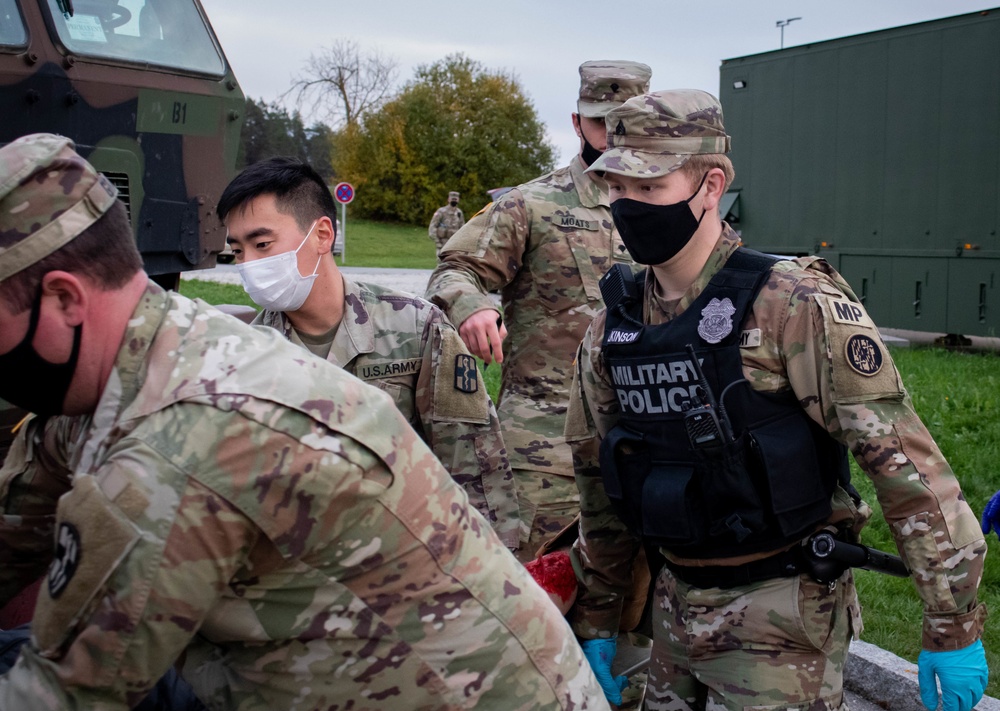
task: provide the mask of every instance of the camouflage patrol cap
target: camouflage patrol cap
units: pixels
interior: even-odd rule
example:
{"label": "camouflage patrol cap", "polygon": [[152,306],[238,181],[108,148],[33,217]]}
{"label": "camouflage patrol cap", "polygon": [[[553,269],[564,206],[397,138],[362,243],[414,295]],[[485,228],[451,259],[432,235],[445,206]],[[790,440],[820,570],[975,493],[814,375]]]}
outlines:
{"label": "camouflage patrol cap", "polygon": [[117,189],[74,151],[74,143],[66,137],[40,133],[21,137],[0,149],[0,238],[0,282],[48,256],[71,241],[110,209],[117,197]]}
{"label": "camouflage patrol cap", "polygon": [[579,68],[581,79],[578,104],[578,112],[582,117],[599,118],[604,116],[612,109],[633,97],[641,95],[648,91],[651,74],[650,67],[641,63],[625,60],[593,60],[582,63]]}
{"label": "camouflage patrol cap", "polygon": [[606,115],[607,149],[590,167],[587,171],[601,171],[643,178],[650,178],[676,171],[694,154],[722,154],[730,151],[730,138],[725,132],[721,105],[715,97],[705,91],[685,89],[655,92],[631,99]]}
{"label": "camouflage patrol cap", "polygon": [[459,192],[453,191],[452,191],[448,193],[448,199],[450,200],[454,199],[455,200],[459,200],[460,196]]}

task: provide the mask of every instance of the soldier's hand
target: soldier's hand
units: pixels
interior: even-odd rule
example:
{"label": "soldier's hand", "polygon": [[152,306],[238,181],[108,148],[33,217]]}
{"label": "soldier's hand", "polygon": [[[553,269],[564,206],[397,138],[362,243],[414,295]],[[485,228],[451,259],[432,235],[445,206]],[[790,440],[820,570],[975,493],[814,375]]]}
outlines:
{"label": "soldier's hand", "polygon": [[479,357],[488,365],[495,360],[498,364],[503,362],[502,340],[507,336],[507,330],[495,311],[491,309],[485,309],[474,313],[465,320],[459,328],[459,334],[471,353]]}
{"label": "soldier's hand", "polygon": [[988,535],[991,529],[1000,537],[1000,491],[997,491],[987,504],[983,512],[981,522],[982,532]]}
{"label": "soldier's hand", "polygon": [[971,711],[982,697],[988,682],[988,668],[984,649],[981,640],[963,649],[937,652],[922,650],[918,657],[918,677],[921,699],[926,708],[933,711],[938,707],[939,694],[936,682],[940,681],[943,711]]}
{"label": "soldier's hand", "polygon": [[611,669],[616,653],[616,637],[608,639],[599,639],[585,640],[581,642],[581,647],[588,662],[609,703],[616,706],[622,703],[621,691],[628,686],[628,679],[624,676],[612,677]]}

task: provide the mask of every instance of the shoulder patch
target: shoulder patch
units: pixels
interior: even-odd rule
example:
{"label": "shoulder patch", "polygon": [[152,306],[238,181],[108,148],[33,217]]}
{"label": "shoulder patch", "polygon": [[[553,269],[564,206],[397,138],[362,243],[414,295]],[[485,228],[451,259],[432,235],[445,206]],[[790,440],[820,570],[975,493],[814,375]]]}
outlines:
{"label": "shoulder patch", "polygon": [[454,373],[454,385],[455,389],[465,393],[475,393],[478,389],[478,368],[474,357],[469,354],[459,354],[455,356]]}
{"label": "shoulder patch", "polygon": [[49,594],[53,599],[57,599],[66,588],[76,572],[81,554],[81,541],[79,532],[73,524],[66,522],[60,522],[56,538],[56,548],[53,560],[49,568],[47,579]]}
{"label": "shoulder patch", "polygon": [[902,382],[872,320],[861,306],[840,294],[839,298],[828,294],[818,293],[811,296],[819,308],[831,363],[832,397],[837,403],[852,403],[883,399],[897,399],[903,394]]}
{"label": "shoulder patch", "polygon": [[490,420],[490,400],[485,388],[480,386],[481,378],[476,360],[467,350],[455,329],[438,327],[432,343],[436,346],[433,397],[433,419],[440,421],[449,421],[479,424],[488,424]]}
{"label": "shoulder patch", "polygon": [[856,334],[849,337],[845,343],[845,357],[850,368],[863,376],[872,377],[879,373],[883,364],[883,358],[880,347],[870,336],[862,334]]}
{"label": "shoulder patch", "polygon": [[875,329],[874,323],[862,307],[858,304],[845,299],[829,298],[830,314],[834,321],[838,323],[872,329]]}

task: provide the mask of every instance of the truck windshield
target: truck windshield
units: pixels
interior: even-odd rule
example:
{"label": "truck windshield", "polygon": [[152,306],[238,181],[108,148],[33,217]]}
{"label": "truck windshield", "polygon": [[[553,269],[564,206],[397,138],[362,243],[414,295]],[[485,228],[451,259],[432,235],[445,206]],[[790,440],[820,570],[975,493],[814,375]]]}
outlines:
{"label": "truck windshield", "polygon": [[[145,65],[153,65],[196,73],[220,76],[226,74],[223,58],[193,0],[72,0],[73,14],[67,18],[57,5],[56,0],[46,0],[60,41],[72,53],[84,56],[117,60]],[[1,7],[13,0],[0,0]]]}
{"label": "truck windshield", "polygon": [[27,37],[24,25],[18,9],[14,0],[0,0],[0,47],[6,48],[11,47],[17,48],[26,46]]}

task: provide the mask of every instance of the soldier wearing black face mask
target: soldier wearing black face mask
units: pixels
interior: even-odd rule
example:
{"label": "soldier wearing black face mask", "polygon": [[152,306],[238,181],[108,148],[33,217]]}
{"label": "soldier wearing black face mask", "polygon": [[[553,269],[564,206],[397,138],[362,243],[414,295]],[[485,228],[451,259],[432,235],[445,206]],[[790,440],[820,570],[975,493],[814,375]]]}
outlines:
{"label": "soldier wearing black face mask", "polygon": [[[602,305],[598,281],[615,263],[633,263],[612,223],[606,185],[600,177],[585,170],[602,153],[605,137],[603,117],[614,108],[648,90],[651,71],[647,65],[626,60],[592,60],[579,66],[580,85],[573,123],[581,148],[565,167],[514,188],[476,215],[449,241],[428,286],[426,296],[446,311],[473,355],[503,363],[503,380],[498,408],[511,465],[517,481],[521,515],[521,559],[533,559],[540,546],[573,521],[579,510],[579,497],[572,474],[571,452],[562,437],[573,353],[593,315]],[[502,311],[490,297],[492,290],[502,293]]]}
{"label": "soldier wearing black face mask", "polygon": [[872,513],[850,484],[846,455],[848,448],[871,479],[925,609],[920,682],[929,708],[937,707],[937,675],[947,707],[968,711],[985,689],[987,671],[981,636],[986,609],[976,601],[986,543],[950,467],[914,411],[877,329],[842,276],[818,257],[782,260],[747,249],[719,214],[719,204],[734,176],[720,104],[705,91],[679,90],[638,96],[606,115],[608,149],[590,168],[605,173],[616,227],[633,259],[650,267],[634,278],[617,268],[601,282],[607,308],[591,323],[578,353],[565,433],[573,448],[582,512],[576,550],[581,591],[570,619],[611,701],[616,702],[610,671],[621,604],[640,543],[658,548],[666,563],[657,576],[652,616],[653,644],[645,704],[647,709],[842,708],[843,672],[850,638],[862,629],[851,569],[837,569],[833,578],[811,565],[804,544],[823,529],[852,544]]}
{"label": "soldier wearing black face mask", "polygon": [[429,235],[435,242],[438,255],[449,238],[465,224],[464,214],[458,206],[460,197],[459,192],[453,191],[448,193],[448,204],[437,209],[431,219],[428,231]]}

